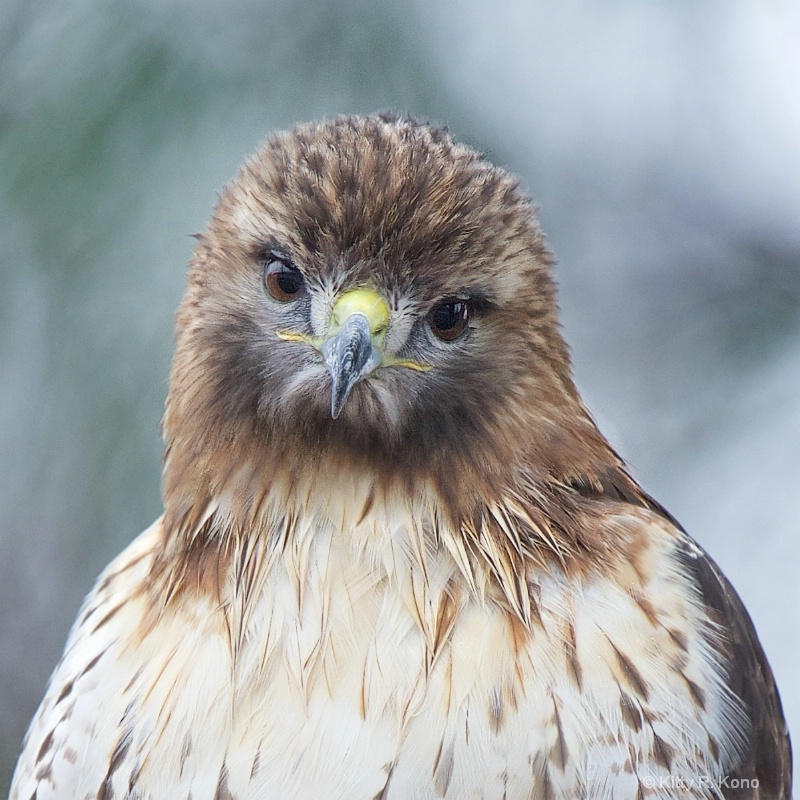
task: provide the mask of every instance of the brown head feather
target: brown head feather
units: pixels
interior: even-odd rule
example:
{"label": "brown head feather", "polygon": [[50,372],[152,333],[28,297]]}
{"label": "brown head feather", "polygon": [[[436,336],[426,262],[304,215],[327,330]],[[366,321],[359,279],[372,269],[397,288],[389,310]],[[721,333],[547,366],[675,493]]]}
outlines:
{"label": "brown head feather", "polygon": [[[276,497],[283,510],[303,508],[308,487],[321,475],[354,474],[367,485],[370,504],[392,496],[433,497],[432,517],[464,539],[443,544],[490,569],[518,614],[528,620],[525,565],[554,559],[563,566],[586,563],[606,551],[580,523],[591,497],[612,491],[629,502],[648,503],[584,408],[572,380],[568,351],[560,332],[551,259],[529,201],[519,190],[516,179],[438,129],[408,119],[380,116],[307,125],[273,137],[244,167],[223,194],[206,233],[200,237],[177,322],[177,345],[164,425],[166,448],[164,478],[166,525],[174,549],[208,533],[209,514],[227,522],[221,535],[256,534]],[[403,355],[435,361],[428,374],[398,368],[381,370],[374,378],[395,401],[392,410],[378,396],[372,377],[356,387],[339,419],[330,418],[328,377],[323,372],[294,389],[293,381],[318,354],[275,336],[279,324],[261,285],[264,261],[273,250],[287,255],[302,272],[310,293],[333,293],[365,284],[386,295],[395,312],[407,314],[410,330]],[[435,302],[451,296],[471,298],[477,311],[465,340],[435,352],[422,331],[425,315]],[[294,322],[304,333],[313,334],[310,309],[299,307]]]}

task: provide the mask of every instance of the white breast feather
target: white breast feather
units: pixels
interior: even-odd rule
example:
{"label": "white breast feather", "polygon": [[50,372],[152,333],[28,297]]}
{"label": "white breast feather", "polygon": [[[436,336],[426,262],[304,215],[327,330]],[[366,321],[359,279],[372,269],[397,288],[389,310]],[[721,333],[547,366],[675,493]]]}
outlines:
{"label": "white breast feather", "polygon": [[[722,777],[737,751],[743,721],[736,699],[728,695],[714,649],[715,636],[678,565],[675,533],[668,525],[631,515],[620,523],[650,527],[652,569],[643,592],[659,614],[659,627],[647,619],[629,588],[602,574],[572,582],[556,570],[541,575],[531,589],[540,611],[526,642],[515,637],[508,613],[498,605],[462,592],[445,643],[434,643],[439,598],[451,590],[458,571],[447,553],[428,553],[425,576],[405,517],[370,516],[349,539],[329,528],[297,527],[295,542],[279,557],[263,555],[255,592],[242,598],[232,577],[222,606],[192,598],[165,611],[155,626],[145,626],[147,594],[140,592],[161,534],[159,522],[146,531],[108,568],[87,600],[31,729],[13,784],[11,800],[100,797],[151,799],[321,800],[513,798],[564,797],[633,798],[645,776],[656,797],[713,797],[713,779]],[[648,693],[643,699],[627,684],[618,653],[632,662]],[[704,707],[694,704],[687,679],[703,694]],[[663,778],[668,775],[699,780],[695,788]],[[569,665],[571,634],[581,677]],[[686,647],[677,647],[668,630],[682,630]],[[709,756],[709,735],[720,745],[718,757]],[[658,758],[669,753],[668,769]]]}

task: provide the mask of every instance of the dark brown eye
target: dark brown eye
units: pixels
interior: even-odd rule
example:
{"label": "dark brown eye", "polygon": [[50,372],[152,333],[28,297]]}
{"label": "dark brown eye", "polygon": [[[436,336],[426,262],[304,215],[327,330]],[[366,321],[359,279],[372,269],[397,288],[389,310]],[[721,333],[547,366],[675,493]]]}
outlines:
{"label": "dark brown eye", "polygon": [[452,341],[459,337],[467,328],[473,309],[468,301],[456,299],[446,299],[437,304],[429,313],[427,317],[428,324],[433,334],[438,338],[444,341]]}
{"label": "dark brown eye", "polygon": [[302,274],[290,261],[271,256],[266,263],[264,273],[264,280],[265,286],[272,298],[279,302],[285,303],[298,299],[303,293],[305,286]]}

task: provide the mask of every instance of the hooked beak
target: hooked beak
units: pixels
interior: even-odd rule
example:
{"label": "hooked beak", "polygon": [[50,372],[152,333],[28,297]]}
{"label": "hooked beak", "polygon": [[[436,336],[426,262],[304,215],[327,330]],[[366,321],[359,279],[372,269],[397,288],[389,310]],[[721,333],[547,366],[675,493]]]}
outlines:
{"label": "hooked beak", "polygon": [[320,350],[332,379],[331,402],[331,414],[334,419],[338,417],[353,387],[357,382],[371,373],[383,362],[382,346],[389,319],[389,309],[385,300],[374,291],[366,289],[355,289],[342,294],[334,304],[328,337],[322,342]]}
{"label": "hooked beak", "polygon": [[302,342],[319,350],[331,376],[331,414],[334,419],[339,416],[354,386],[379,367],[401,366],[420,372],[427,372],[432,366],[411,359],[401,358],[385,353],[383,347],[384,339],[389,323],[389,306],[383,297],[371,289],[361,288],[349,290],[340,296],[333,305],[328,333],[323,339],[292,331],[277,331],[277,336],[284,341]]}
{"label": "hooked beak", "polygon": [[381,353],[374,343],[368,319],[361,313],[354,313],[349,317],[337,333],[324,341],[321,347],[321,352],[332,379],[331,400],[331,414],[334,419],[338,417],[354,385],[377,368],[383,359]]}

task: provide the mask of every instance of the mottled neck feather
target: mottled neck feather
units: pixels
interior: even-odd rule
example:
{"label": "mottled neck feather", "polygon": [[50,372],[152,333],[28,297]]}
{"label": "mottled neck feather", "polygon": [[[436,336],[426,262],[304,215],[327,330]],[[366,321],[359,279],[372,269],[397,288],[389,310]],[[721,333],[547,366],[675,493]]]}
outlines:
{"label": "mottled neck feather", "polygon": [[[237,557],[252,546],[266,553],[260,568],[268,569],[294,536],[300,519],[304,525],[333,524],[354,531],[368,518],[387,519],[400,513],[410,521],[408,529],[426,540],[410,542],[409,551],[417,555],[419,574],[426,575],[425,554],[446,550],[465,589],[483,597],[488,592],[528,627],[536,611],[531,606],[530,584],[540,572],[555,569],[571,575],[600,567],[618,555],[602,519],[611,504],[628,504],[664,513],[640,488],[588,418],[581,440],[560,443],[572,453],[572,458],[552,449],[548,465],[537,473],[529,466],[503,464],[488,452],[477,470],[466,464],[432,464],[417,475],[381,473],[336,463],[334,459],[297,459],[297,448],[254,447],[257,436],[202,451],[215,454],[204,462],[177,457],[168,444],[165,469],[165,534],[162,589],[164,602],[185,588],[215,593]],[[557,468],[569,463],[571,470]]]}

